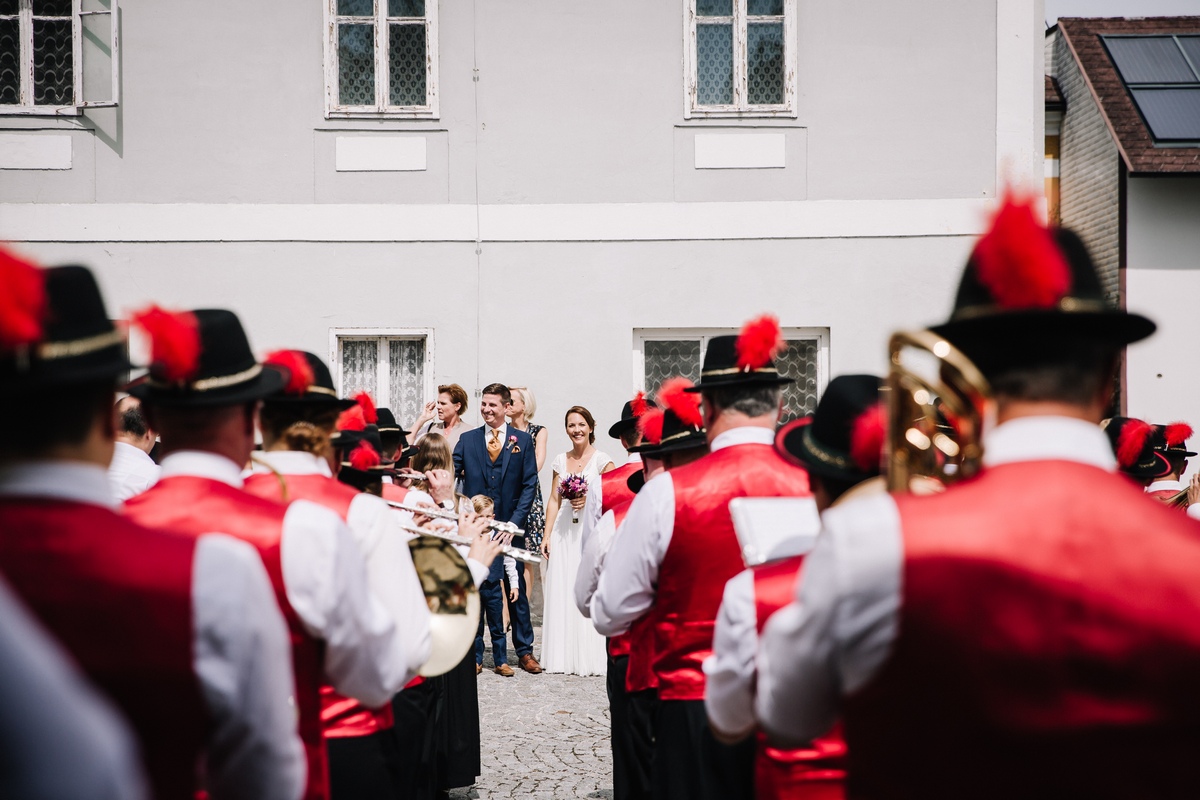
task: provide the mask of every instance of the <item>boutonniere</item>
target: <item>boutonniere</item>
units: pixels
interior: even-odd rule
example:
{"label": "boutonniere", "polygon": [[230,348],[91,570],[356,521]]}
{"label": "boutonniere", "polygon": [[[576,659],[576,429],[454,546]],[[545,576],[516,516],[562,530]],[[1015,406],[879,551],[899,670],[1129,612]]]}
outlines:
{"label": "boutonniere", "polygon": [[514,435],[510,435],[508,439],[508,444],[510,449],[513,454],[522,452],[520,448],[516,443],[518,438]]}

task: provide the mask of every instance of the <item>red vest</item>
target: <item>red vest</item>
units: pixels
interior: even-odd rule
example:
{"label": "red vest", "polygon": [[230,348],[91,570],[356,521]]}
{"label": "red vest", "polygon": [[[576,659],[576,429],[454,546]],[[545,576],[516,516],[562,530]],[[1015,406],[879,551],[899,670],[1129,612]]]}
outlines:
{"label": "red vest", "polygon": [[[104,508],[82,503],[26,498],[0,499],[0,563],[10,584],[46,627],[57,637],[92,681],[109,695],[135,729],[155,799],[186,800],[194,794],[209,722],[193,660],[192,576],[195,541],[145,529]],[[63,769],[70,769],[70,752],[63,752]]]}
{"label": "red vest", "polygon": [[898,636],[881,671],[847,703],[844,722],[852,763],[849,780],[854,796],[889,797],[1182,797],[1200,795],[1200,534],[1200,525],[1152,501],[1124,478],[1075,462],[1044,461],[998,465],[938,496],[897,498],[905,558]]}
{"label": "red vest", "polygon": [[[755,791],[757,800],[841,800],[844,796],[845,764],[846,748],[838,727],[829,735],[816,740],[809,748],[782,749],[769,746],[761,731],[757,737],[755,772]],[[797,556],[753,568],[757,631],[760,635],[770,615],[793,601],[798,573],[805,557]]]}
{"label": "red vest", "polygon": [[[606,642],[608,655],[613,658],[625,657],[630,655],[631,640],[631,631],[608,638]],[[627,514],[634,494],[630,493],[630,500],[614,508],[614,526],[619,527]],[[609,495],[605,489],[603,505],[607,505]]]}
{"label": "red vest", "polygon": [[601,514],[605,513],[621,505],[628,505],[636,495],[628,486],[627,482],[629,477],[643,468],[643,464],[639,462],[629,462],[601,475]]}
{"label": "red vest", "polygon": [[324,677],[324,645],[306,630],[287,598],[282,572],[281,555],[282,526],[287,506],[255,496],[219,481],[201,477],[172,476],[162,478],[147,491],[128,500],[124,507],[126,514],[142,524],[194,537],[209,532],[223,532],[252,544],[259,551],[289,628],[299,720],[299,734],[305,746],[308,771],[305,799],[324,798],[329,796],[327,758],[321,726],[319,689]]}
{"label": "red vest", "polygon": [[409,490],[396,484],[383,483],[382,486],[382,496],[384,500],[392,502],[400,503],[404,502]]}
{"label": "red vest", "polygon": [[[347,521],[351,503],[359,496],[359,492],[331,477],[319,474],[277,475],[271,472],[259,472],[246,477],[244,485],[246,491],[257,496],[283,502],[285,488],[287,501],[304,499],[335,511],[343,521]],[[325,738],[344,738],[365,736],[394,726],[393,708],[388,704],[377,710],[368,709],[354,699],[341,696],[331,685],[323,684],[320,689],[322,726]]]}
{"label": "red vest", "polygon": [[673,534],[660,568],[655,603],[647,615],[654,619],[654,668],[661,700],[704,700],[705,679],[700,665],[712,650],[713,628],[726,582],[744,568],[729,509],[729,500],[740,497],[809,496],[807,472],[783,460],[769,444],[743,444],[722,448],[671,472],[675,495],[675,513]]}

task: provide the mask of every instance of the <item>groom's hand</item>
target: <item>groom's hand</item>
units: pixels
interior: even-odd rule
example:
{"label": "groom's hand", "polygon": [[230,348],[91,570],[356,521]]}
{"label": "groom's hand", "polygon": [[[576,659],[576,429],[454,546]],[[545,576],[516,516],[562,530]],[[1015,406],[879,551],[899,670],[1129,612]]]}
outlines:
{"label": "groom's hand", "polygon": [[428,470],[425,475],[429,488],[429,492],[435,502],[442,503],[448,500],[454,501],[454,480],[451,472],[443,469]]}

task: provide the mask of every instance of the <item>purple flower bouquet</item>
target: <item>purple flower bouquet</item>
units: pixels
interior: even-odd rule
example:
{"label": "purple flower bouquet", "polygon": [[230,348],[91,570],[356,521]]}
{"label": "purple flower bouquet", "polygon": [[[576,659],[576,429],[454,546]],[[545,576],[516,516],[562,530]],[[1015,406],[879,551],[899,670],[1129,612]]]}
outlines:
{"label": "purple flower bouquet", "polygon": [[[562,499],[569,501],[584,498],[588,490],[588,480],[583,474],[567,474],[561,480],[558,488]],[[579,523],[579,511],[572,506],[572,523]]]}

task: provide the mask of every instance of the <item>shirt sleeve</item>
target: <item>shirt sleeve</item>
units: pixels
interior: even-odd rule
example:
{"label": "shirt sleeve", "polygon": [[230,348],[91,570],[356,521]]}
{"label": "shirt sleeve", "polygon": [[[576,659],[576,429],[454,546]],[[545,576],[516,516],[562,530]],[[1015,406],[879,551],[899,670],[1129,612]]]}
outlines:
{"label": "shirt sleeve", "polygon": [[673,482],[669,473],[664,473],[649,481],[635,497],[623,522],[616,534],[592,600],[591,617],[596,630],[607,637],[625,633],[632,623],[644,614],[653,604],[660,565],[669,545],[673,531],[675,504]]}
{"label": "shirt sleeve", "polygon": [[[428,605],[415,570],[405,536],[398,523],[401,512],[394,511],[380,498],[364,493],[357,496],[350,505],[347,522],[363,554],[366,564],[368,585],[371,592],[389,612],[396,623],[400,644],[407,658],[406,672],[410,681],[429,657],[432,643]],[[410,521],[412,515],[404,512]]]}
{"label": "shirt sleeve", "polygon": [[516,560],[512,557],[507,555],[503,557],[503,564],[508,581],[510,589],[519,586],[519,577],[516,565]]}
{"label": "shirt sleeve", "polygon": [[896,636],[900,603],[903,550],[899,516],[893,499],[888,494],[864,498],[825,512],[825,528],[812,552],[805,559],[794,602],[772,615],[765,628],[759,650],[756,708],[759,720],[772,739],[785,746],[799,746],[827,732],[837,717],[841,696],[858,691],[873,678],[887,658]]}
{"label": "shirt sleeve", "polygon": [[711,725],[726,736],[738,736],[750,733],[756,725],[753,709],[757,651],[758,647],[757,614],[754,591],[754,573],[750,570],[745,570],[727,582],[714,628],[713,653],[702,663],[706,678],[705,705]]}
{"label": "shirt sleeve", "polygon": [[325,674],[337,691],[374,709],[383,705],[406,684],[410,654],[406,653],[403,637],[394,619],[367,588],[367,567],[362,554],[347,526],[332,511],[300,499],[288,506],[282,543],[282,569],[288,600],[311,634],[325,641]]}
{"label": "shirt sleeve", "polygon": [[302,795],[306,778],[305,757],[297,732],[292,663],[287,630],[267,573],[256,551],[247,543],[212,533],[197,541],[193,571],[193,608],[195,636],[195,667],[213,724],[207,750],[207,788],[213,800],[294,800]]}
{"label": "shirt sleeve", "polygon": [[611,510],[602,516],[591,537],[584,545],[574,587],[574,595],[576,606],[583,616],[590,617],[590,605],[598,584],[607,551],[615,534],[615,516]]}
{"label": "shirt sleeve", "polygon": [[1195,519],[1200,519],[1200,505],[1189,505],[1187,509],[1187,514],[1190,518]]}

